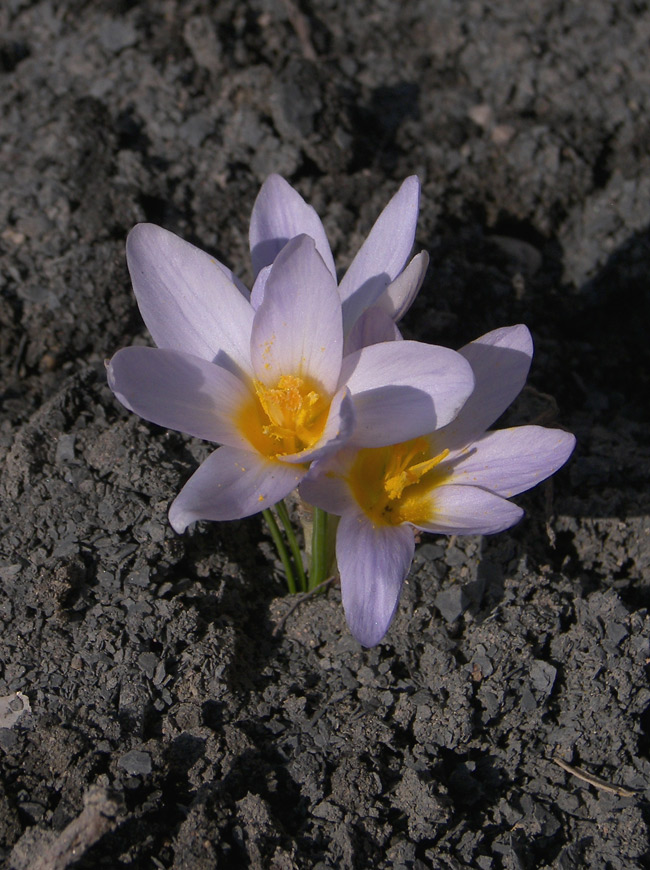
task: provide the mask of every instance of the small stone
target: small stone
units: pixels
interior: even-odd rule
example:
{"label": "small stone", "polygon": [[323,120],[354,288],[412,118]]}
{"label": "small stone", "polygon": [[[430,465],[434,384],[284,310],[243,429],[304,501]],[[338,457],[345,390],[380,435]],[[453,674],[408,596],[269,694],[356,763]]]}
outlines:
{"label": "small stone", "polygon": [[530,673],[531,681],[533,686],[536,690],[545,694],[550,694],[553,688],[557,672],[555,667],[544,661],[536,660],[531,666]]}
{"label": "small stone", "polygon": [[0,728],[4,728],[8,729],[13,727],[24,713],[31,713],[31,708],[29,700],[22,692],[17,692],[0,698]]}
{"label": "small stone", "polygon": [[8,728],[4,727],[0,727],[0,748],[8,753],[12,751],[16,744],[18,739],[16,734]]}
{"label": "small stone", "polygon": [[535,710],[537,706],[537,703],[534,696],[530,690],[527,688],[522,691],[521,698],[521,709],[525,712],[531,712]]}
{"label": "small stone", "polygon": [[138,663],[140,667],[149,678],[152,679],[159,663],[159,659],[154,653],[148,652],[141,653],[138,658]]}
{"label": "small stone", "polygon": [[74,448],[75,444],[75,434],[62,434],[58,437],[55,456],[55,462],[58,464],[73,462],[75,458],[75,452]]}
{"label": "small stone", "polygon": [[470,119],[478,126],[484,129],[491,125],[493,117],[493,113],[491,107],[486,104],[478,104],[469,108],[467,113]]}
{"label": "small stone", "polygon": [[149,753],[137,750],[132,750],[121,757],[118,761],[118,765],[124,769],[129,774],[133,776],[141,776],[150,774],[152,769],[152,762]]}
{"label": "small stone", "polygon": [[337,823],[341,821],[343,815],[340,809],[334,804],[325,800],[316,805],[313,810],[313,814],[315,817],[324,819],[328,821]]}
{"label": "small stone", "polygon": [[433,602],[444,618],[450,623],[459,618],[470,603],[469,599],[461,586],[456,585],[440,591]]}
{"label": "small stone", "polygon": [[133,25],[129,21],[114,19],[107,19],[100,27],[98,33],[99,41],[104,49],[110,53],[116,53],[134,44],[138,41],[138,34]]}
{"label": "small stone", "polygon": [[625,626],[619,623],[609,622],[606,627],[606,631],[608,638],[612,641],[615,646],[619,645],[623,639],[627,637],[629,633]]}
{"label": "small stone", "polygon": [[491,138],[495,145],[505,145],[512,139],[515,134],[515,128],[510,125],[504,124],[499,124],[492,129]]}

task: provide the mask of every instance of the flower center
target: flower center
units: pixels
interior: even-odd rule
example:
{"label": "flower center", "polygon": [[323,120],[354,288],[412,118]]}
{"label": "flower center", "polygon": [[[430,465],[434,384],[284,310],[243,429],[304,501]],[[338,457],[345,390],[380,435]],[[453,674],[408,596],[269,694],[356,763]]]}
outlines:
{"label": "flower center", "polygon": [[274,387],[268,387],[255,380],[255,397],[243,407],[239,421],[240,429],[253,446],[266,457],[273,458],[298,453],[312,447],[321,437],[329,412],[330,398],[321,394],[313,379],[283,374]]}
{"label": "flower center", "polygon": [[422,437],[405,442],[380,448],[368,448],[359,450],[349,474],[348,481],[357,502],[367,516],[377,525],[397,525],[407,521],[417,525],[431,516],[431,490],[447,476],[443,473],[432,474],[433,469],[450,453],[447,448],[432,458],[430,444],[427,438]]}

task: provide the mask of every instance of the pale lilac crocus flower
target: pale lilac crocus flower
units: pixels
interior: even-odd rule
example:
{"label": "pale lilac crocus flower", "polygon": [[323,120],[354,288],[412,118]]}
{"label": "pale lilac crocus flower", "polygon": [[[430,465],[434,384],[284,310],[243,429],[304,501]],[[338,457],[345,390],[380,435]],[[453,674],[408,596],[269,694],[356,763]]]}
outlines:
{"label": "pale lilac crocus flower", "polygon": [[416,342],[390,342],[363,349],[343,359],[342,307],[335,279],[308,235],[296,236],[277,253],[268,275],[263,301],[255,311],[229,271],[204,252],[159,227],[143,223],[135,227],[127,240],[127,259],[140,311],[158,348],[132,347],[119,350],[108,365],[109,384],[119,400],[128,408],[151,422],[223,445],[206,459],[172,503],[168,518],[178,533],[197,519],[224,520],[243,518],[273,505],[297,486],[311,463],[348,442],[373,447],[408,438],[450,422],[473,389],[473,374],[465,359],[453,351]]}
{"label": "pale lilac crocus flower", "polygon": [[374,646],[383,638],[395,613],[402,585],[414,556],[414,529],[441,534],[491,534],[511,527],[524,515],[522,509],[507,499],[532,487],[555,472],[569,457],[575,445],[575,436],[563,431],[530,425],[486,432],[524,387],[533,351],[529,329],[522,325],[494,330],[466,346],[459,352],[471,363],[475,378],[475,391],[452,422],[435,432],[387,446],[357,450],[344,447],[339,453],[314,464],[299,488],[303,500],[341,517],[337,532],[336,551],[346,617],[352,633],[363,646]]}
{"label": "pale lilac crocus flower", "polygon": [[[419,208],[420,184],[416,175],[406,179],[382,211],[343,277],[338,288],[342,303],[344,333],[346,337],[362,314],[372,306],[376,312],[375,319],[381,318],[388,341],[398,336],[391,336],[390,325],[403,317],[419,291],[427,269],[429,258],[427,252],[420,252],[407,263],[414,242]],[[263,183],[253,208],[250,224],[250,248],[255,277],[251,300],[255,308],[261,301],[270,266],[288,240],[303,233],[313,237],[317,249],[331,274],[336,280],[336,268],[325,230],[317,213],[287,181],[274,173]],[[362,346],[356,342],[345,349],[350,351]]]}

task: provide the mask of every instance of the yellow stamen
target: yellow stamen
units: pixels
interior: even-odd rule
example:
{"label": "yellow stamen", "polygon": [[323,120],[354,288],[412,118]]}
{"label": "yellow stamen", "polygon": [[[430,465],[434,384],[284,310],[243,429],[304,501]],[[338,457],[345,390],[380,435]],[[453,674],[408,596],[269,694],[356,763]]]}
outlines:
{"label": "yellow stamen", "polygon": [[291,375],[282,375],[274,387],[268,387],[259,382],[255,381],[255,396],[243,407],[238,420],[240,430],[254,447],[265,456],[273,458],[301,452],[313,446],[321,436],[326,422],[331,398],[322,394],[314,381],[310,378]]}
{"label": "yellow stamen", "polygon": [[445,472],[431,473],[449,454],[448,448],[431,457],[431,444],[427,438],[422,437],[386,447],[362,449],[358,452],[348,477],[348,482],[359,505],[369,518],[378,525],[395,525],[405,522],[420,523],[431,517],[431,490],[447,476]]}

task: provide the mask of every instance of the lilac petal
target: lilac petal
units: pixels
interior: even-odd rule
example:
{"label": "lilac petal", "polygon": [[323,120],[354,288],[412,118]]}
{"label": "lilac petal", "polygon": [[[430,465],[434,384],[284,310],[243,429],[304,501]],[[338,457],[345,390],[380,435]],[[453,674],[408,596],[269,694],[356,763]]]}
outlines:
{"label": "lilac petal", "polygon": [[256,311],[263,302],[267,280],[273,266],[266,266],[260,270],[255,280],[251,293],[250,301],[253,308]]}
{"label": "lilac petal", "polygon": [[372,647],[382,640],[396,611],[402,584],[409,570],[414,554],[414,537],[412,527],[408,525],[392,526],[374,526],[363,514],[348,512],[342,516],[337,532],[336,552],[341,578],[342,599],[347,621],[353,635],[363,646]]}
{"label": "lilac petal", "polygon": [[390,315],[396,323],[407,313],[421,287],[429,264],[429,255],[425,252],[421,252],[414,257],[408,265],[389,285],[377,300],[376,304]]}
{"label": "lilac petal", "polygon": [[520,520],[524,513],[521,508],[495,494],[476,486],[447,484],[439,486],[432,490],[431,518],[429,522],[418,523],[417,527],[425,531],[450,535],[455,534],[489,534],[502,531],[510,527]]}
{"label": "lilac petal", "polygon": [[244,298],[250,302],[251,292],[239,277],[228,267],[215,258],[214,261],[229,281],[230,281],[235,285]]}
{"label": "lilac petal", "polygon": [[257,379],[267,386],[274,387],[282,375],[292,375],[313,378],[326,393],[333,394],[336,388],[341,364],[343,340],[340,302],[335,282],[317,251],[312,238],[302,235],[290,241],[277,256],[266,283],[263,302],[255,313],[251,342],[251,357]]}
{"label": "lilac petal", "polygon": [[225,521],[239,519],[257,513],[271,506],[284,497],[296,487],[305,473],[302,468],[268,460],[256,453],[226,446],[218,449],[207,458],[187,482],[170,507],[169,520],[175,531],[181,533],[195,520]]}
{"label": "lilac petal", "polygon": [[372,306],[363,312],[345,338],[344,345],[344,357],[369,345],[390,341],[401,340],[402,337],[392,318],[388,313],[377,306]]}
{"label": "lilac petal", "polygon": [[199,438],[238,447],[247,444],[234,422],[237,414],[246,401],[250,401],[252,387],[225,369],[199,358],[173,350],[144,347],[128,347],[117,352],[108,364],[107,371],[109,386],[123,405],[141,417],[163,427],[183,432]]}
{"label": "lilac petal", "polygon": [[288,182],[279,175],[273,174],[267,178],[259,192],[252,211],[250,226],[250,244],[253,267],[256,275],[264,267],[272,264],[286,243],[296,236],[305,234],[314,239],[316,248],[332,276],[336,279],[336,271],[329,243],[321,221],[317,213]]}
{"label": "lilac petal", "polygon": [[[505,498],[509,498],[534,486],[551,475],[566,462],[575,447],[576,439],[572,434],[559,430],[530,425],[490,432],[471,444],[469,448],[460,452],[451,462],[451,480],[456,484],[469,484],[487,489]],[[445,465],[440,465],[441,472]]]}
{"label": "lilac petal", "polygon": [[138,224],[127,238],[127,261],[141,314],[155,342],[159,347],[183,351],[213,362],[250,374],[250,335],[254,312],[249,303],[224,272],[225,268],[209,255],[170,232],[151,224]]}
{"label": "lilac petal", "polygon": [[349,441],[355,426],[355,417],[354,404],[347,388],[343,388],[336,393],[331,402],[327,421],[321,436],[312,448],[293,454],[289,454],[282,457],[283,461],[291,463],[307,463],[316,461],[337,451]]}
{"label": "lilac petal", "polygon": [[341,282],[339,290],[343,305],[344,326],[347,331],[366,308],[373,304],[385,289],[403,269],[413,245],[418,217],[420,186],[417,176],[411,176],[405,180],[398,191],[383,210],[351,264]]}
{"label": "lilac petal", "polygon": [[340,383],[346,382],[352,394],[358,423],[351,441],[357,446],[376,447],[405,441],[433,431],[453,419],[472,392],[474,380],[470,366],[460,354],[445,348],[412,341],[378,343],[344,357]]}
{"label": "lilac petal", "polygon": [[524,386],[529,369],[533,351],[532,339],[529,330],[523,324],[494,330],[465,346],[459,351],[471,364],[476,382],[474,392],[454,421],[444,432],[438,433],[435,440],[451,450],[462,448],[483,434],[487,428],[495,422],[513,401]]}
{"label": "lilac petal", "polygon": [[308,504],[318,507],[331,514],[340,516],[350,510],[358,510],[358,506],[347,481],[350,468],[357,454],[355,449],[343,448],[334,454],[312,464],[307,474],[301,483],[299,489],[301,498]]}

